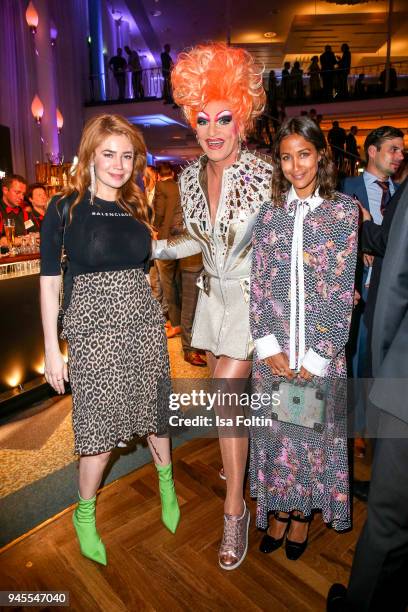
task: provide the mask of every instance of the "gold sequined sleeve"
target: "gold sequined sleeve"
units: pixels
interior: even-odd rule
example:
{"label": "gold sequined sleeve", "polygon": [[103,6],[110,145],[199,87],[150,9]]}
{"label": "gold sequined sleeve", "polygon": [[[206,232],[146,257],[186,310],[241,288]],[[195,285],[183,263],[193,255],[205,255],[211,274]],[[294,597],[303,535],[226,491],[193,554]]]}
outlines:
{"label": "gold sequined sleeve", "polygon": [[154,240],[152,246],[152,259],[169,260],[174,259],[178,259],[201,253],[201,247],[199,242],[190,236],[191,235],[186,231],[181,234],[166,240]]}

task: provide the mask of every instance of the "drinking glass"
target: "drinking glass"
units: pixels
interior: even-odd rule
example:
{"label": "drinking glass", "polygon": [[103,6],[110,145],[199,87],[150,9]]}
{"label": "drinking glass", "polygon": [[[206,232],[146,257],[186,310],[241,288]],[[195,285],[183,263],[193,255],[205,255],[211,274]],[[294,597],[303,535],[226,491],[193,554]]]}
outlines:
{"label": "drinking glass", "polygon": [[8,218],[10,219],[5,219],[4,228],[7,241],[9,249],[11,252],[14,248],[15,240],[15,221],[16,220]]}

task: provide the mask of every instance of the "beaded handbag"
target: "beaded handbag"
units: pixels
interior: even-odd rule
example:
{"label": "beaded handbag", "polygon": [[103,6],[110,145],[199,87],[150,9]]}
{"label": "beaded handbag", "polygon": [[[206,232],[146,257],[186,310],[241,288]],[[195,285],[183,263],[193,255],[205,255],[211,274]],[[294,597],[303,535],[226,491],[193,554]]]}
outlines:
{"label": "beaded handbag", "polygon": [[[327,393],[325,384],[317,386],[310,383],[301,384],[286,381],[284,382],[274,382],[272,386],[275,400],[272,407],[271,418],[275,420],[300,426],[315,430],[317,432],[322,432],[324,425]],[[276,399],[279,395],[279,401]]]}

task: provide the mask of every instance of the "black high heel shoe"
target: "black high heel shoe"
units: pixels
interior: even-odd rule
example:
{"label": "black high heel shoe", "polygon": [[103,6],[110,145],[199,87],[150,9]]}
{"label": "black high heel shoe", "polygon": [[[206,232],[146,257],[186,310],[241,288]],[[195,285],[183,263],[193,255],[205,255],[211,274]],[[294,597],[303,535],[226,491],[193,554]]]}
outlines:
{"label": "black high heel shoe", "polygon": [[[300,543],[292,541],[287,538],[286,540],[285,547],[286,555],[289,560],[295,560],[299,559],[306,549],[308,544],[309,528],[307,534],[305,541]],[[302,523],[310,523],[312,520],[312,515],[305,517],[298,516],[291,514],[291,520]]]}
{"label": "black high heel shoe", "polygon": [[282,546],[284,540],[289,527],[290,521],[290,515],[283,517],[279,516],[279,512],[274,512],[274,518],[279,522],[287,524],[286,528],[282,537],[278,539],[274,538],[267,533],[263,537],[260,543],[259,550],[263,553],[267,554],[272,552],[276,550]]}

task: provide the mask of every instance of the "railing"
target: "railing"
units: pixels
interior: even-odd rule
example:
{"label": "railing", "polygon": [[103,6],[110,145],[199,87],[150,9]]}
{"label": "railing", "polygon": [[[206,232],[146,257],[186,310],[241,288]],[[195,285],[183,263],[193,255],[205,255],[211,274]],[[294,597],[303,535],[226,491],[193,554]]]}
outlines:
{"label": "railing", "polygon": [[339,178],[347,176],[353,176],[366,166],[366,162],[361,157],[332,144],[329,144],[332,154],[333,161],[337,169]]}
{"label": "railing", "polygon": [[[299,104],[304,102],[335,101],[342,97],[365,98],[369,97],[376,98],[384,95],[384,82],[381,82],[381,74],[385,69],[385,63],[352,66],[347,77],[347,88],[345,92],[340,90],[339,84],[341,71],[337,69],[331,71],[333,79],[333,88],[331,94],[327,94],[323,88],[322,74],[319,74],[320,92],[312,92],[310,77],[307,73],[310,63],[305,61],[300,63],[304,74],[299,82],[291,75],[283,88],[281,72],[276,70],[276,83],[275,102],[287,104]],[[119,97],[119,89],[117,81],[112,71],[108,70],[101,74],[90,75],[88,103],[98,103],[118,101]],[[164,80],[160,66],[141,70],[139,76],[144,98],[162,98]],[[401,61],[391,64],[396,72],[396,81],[389,94],[396,95],[408,91],[408,61]],[[134,80],[132,71],[126,71],[124,75],[125,85],[124,97],[120,101],[138,100],[133,89]],[[360,74],[364,74],[363,84],[360,90],[356,90],[356,83]],[[269,75],[265,72],[264,77],[265,90],[269,89]],[[101,83],[104,83],[104,96],[101,90]]]}
{"label": "railing", "polygon": [[[152,67],[154,68],[144,69],[137,73],[137,76],[133,77],[134,73],[127,71],[124,74],[125,85],[124,100],[131,100],[140,99],[134,89],[133,85],[137,83],[136,79],[140,79],[141,87],[140,89],[143,93],[143,98],[161,98],[164,80],[162,74],[162,69],[158,67]],[[92,103],[99,102],[119,100],[119,87],[113,71],[109,70],[104,73],[90,75],[89,80],[89,95],[88,102]],[[103,82],[105,89],[105,97],[100,89]]]}
{"label": "railing", "polygon": [[[352,97],[356,99],[376,98],[388,95],[399,95],[408,91],[408,61],[392,62],[392,67],[397,75],[391,81],[391,87],[386,94],[385,89],[385,79],[381,75],[386,68],[385,63],[352,66],[345,81],[346,85],[342,81],[344,73],[339,69],[325,72],[331,77],[332,86],[329,92],[323,80],[323,73],[318,74],[320,86],[316,92],[316,87],[312,88],[311,78],[307,73],[310,65],[310,61],[300,63],[303,74],[301,79],[291,75],[283,83],[281,73],[275,70],[276,82],[275,99],[270,102],[275,103],[283,103],[287,105],[303,103],[308,100],[312,102],[327,101],[337,101],[342,98]],[[264,80],[266,91],[269,87],[269,74],[264,74]],[[355,88],[359,79],[359,75],[364,75],[364,77]]]}

